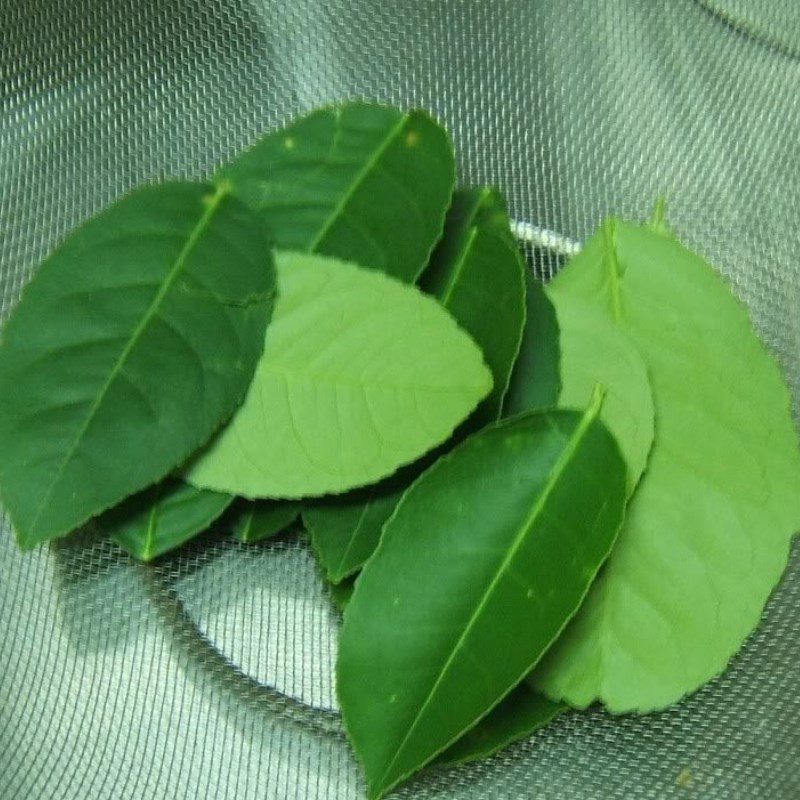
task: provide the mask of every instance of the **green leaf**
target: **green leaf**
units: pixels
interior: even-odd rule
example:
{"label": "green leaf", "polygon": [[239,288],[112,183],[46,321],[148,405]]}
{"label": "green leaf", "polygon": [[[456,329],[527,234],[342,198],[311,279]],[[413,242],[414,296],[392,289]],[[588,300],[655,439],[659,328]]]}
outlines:
{"label": "green leaf", "polygon": [[399,481],[394,476],[373,486],[351,492],[339,497],[324,499],[304,506],[302,515],[305,527],[309,534],[313,548],[326,574],[327,579],[333,583],[339,583],[362,567],[377,546],[384,523],[389,519],[410,481],[403,470],[403,480]]}
{"label": "green leaf", "polygon": [[579,606],[594,576],[609,552],[621,522],[625,500],[625,466],[615,442],[599,420],[601,397],[597,392],[587,412],[561,411],[523,415],[485,428],[438,461],[411,486],[385,528],[378,548],[361,573],[344,615],[337,666],[337,687],[346,728],[366,771],[370,797],[378,798],[449,746],[496,705],[528,673]]}
{"label": "green leaf", "polygon": [[560,357],[559,332],[555,311],[541,283],[534,278],[530,270],[525,269],[526,293],[526,320],[519,352],[510,379],[503,405],[503,416],[508,417],[527,411],[548,409],[556,405],[561,389],[559,370]]}
{"label": "green leaf", "polygon": [[125,197],[72,233],[39,269],[5,327],[0,354],[0,476],[3,501],[14,524],[21,547],[29,547],[67,533],[95,515],[165,476],[209,438],[242,400],[261,352],[276,282],[264,223],[235,199],[204,184],[172,183],[142,188]]}
{"label": "green leaf", "polygon": [[489,757],[513,743],[528,737],[551,722],[554,718],[568,709],[565,704],[553,702],[531,688],[526,682],[522,682],[484,718],[439,756],[437,763],[445,765],[458,765]]}
{"label": "green leaf", "polygon": [[634,496],[616,548],[578,616],[534,675],[534,683],[552,697],[582,708],[599,699],[613,712],[646,711],[667,707],[720,672],[759,620],[763,606],[786,564],[791,536],[800,526],[800,462],[787,389],[776,364],[752,330],[746,311],[711,267],[667,234],[611,220],[551,285],[551,297],[570,296],[595,304],[628,335],[641,352],[651,380],[658,430],[647,468]]}
{"label": "green leaf", "polygon": [[608,387],[601,418],[615,438],[626,461],[629,493],[632,494],[646,466],[653,441],[655,418],[652,394],[646,368],[638,350],[625,331],[621,330],[596,303],[591,303],[562,291],[552,291],[552,301],[555,308],[560,336],[562,386],[558,401],[560,408],[576,408],[582,405],[594,386],[598,384]]}
{"label": "green leaf", "polygon": [[525,320],[524,266],[521,255],[511,235],[504,201],[497,191],[484,188],[456,191],[446,222],[444,235],[420,281],[421,288],[433,294],[480,346],[493,375],[494,385],[492,392],[474,414],[470,425],[477,428],[498,418],[513,366],[518,354]]}
{"label": "green leaf", "polygon": [[289,501],[280,502],[265,500],[260,501],[240,501],[240,506],[236,508],[235,516],[232,522],[232,529],[236,538],[243,543],[255,543],[281,533],[297,519],[300,513],[300,504]]}
{"label": "green leaf", "polygon": [[246,399],[231,422],[190,467],[187,478],[195,485],[248,497],[294,498],[340,492],[379,480],[443,441],[491,389],[491,376],[476,345],[433,299],[380,273],[332,259],[307,254],[279,253],[277,259],[280,293],[262,357]]}
{"label": "green leaf", "polygon": [[259,140],[252,148],[219,171],[218,179],[230,182],[234,192],[264,215],[275,235],[278,248],[314,252],[378,269],[411,283],[421,272],[440,233],[454,184],[455,170],[453,146],[443,128],[422,111],[403,112],[391,107],[357,102],[320,109]]}
{"label": "green leaf", "polygon": [[179,480],[169,479],[129,498],[120,505],[108,511],[94,522],[101,534],[107,535],[137,559],[147,562],[180,546],[208,528],[228,507],[234,499],[231,495],[199,490]]}
{"label": "green leaf", "polygon": [[[494,389],[457,433],[458,438],[498,417],[504,392],[518,351],[525,319],[523,264],[511,234],[504,202],[498,192],[484,188],[456,191],[447,219],[444,234],[421,281],[422,287],[436,296],[455,319],[475,340],[482,350],[493,375]],[[377,546],[384,523],[391,515],[405,489],[429,462],[425,462],[375,486],[333,499],[324,499],[309,506],[304,513],[304,520],[317,555],[331,581],[338,582],[361,567]]]}

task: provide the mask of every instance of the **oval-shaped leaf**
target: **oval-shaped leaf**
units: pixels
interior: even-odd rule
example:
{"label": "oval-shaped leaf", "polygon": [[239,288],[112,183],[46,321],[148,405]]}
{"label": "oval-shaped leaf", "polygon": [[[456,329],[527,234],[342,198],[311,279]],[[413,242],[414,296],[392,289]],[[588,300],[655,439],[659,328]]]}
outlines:
{"label": "oval-shaped leaf", "polygon": [[597,394],[586,414],[566,410],[525,415],[486,428],[442,458],[411,486],[384,530],[379,547],[360,575],[344,615],[337,666],[337,687],[347,731],[365,767],[371,798],[377,798],[444,750],[489,711],[528,673],[576,610],[613,543],[622,519],[626,492],[625,465],[614,440],[599,420],[600,398]]}
{"label": "oval-shaped leaf", "polygon": [[178,480],[169,479],[125,500],[121,505],[108,511],[96,520],[95,524],[100,533],[109,536],[138,560],[147,562],[182,545],[198,534],[204,532],[230,505],[235,498],[231,495],[198,489]]}
{"label": "oval-shaped leaf", "polygon": [[197,486],[253,497],[292,498],[335,493],[379,480],[443,441],[491,389],[492,379],[478,348],[438,303],[417,290],[377,272],[333,259],[299,253],[277,253],[280,292],[261,361],[245,401],[226,428],[188,469],[187,478]]}
{"label": "oval-shaped leaf", "polygon": [[[456,191],[446,222],[444,234],[421,281],[422,287],[434,295],[479,345],[492,372],[495,387],[456,434],[460,437],[499,416],[503,396],[519,349],[525,318],[524,266],[511,234],[504,201],[496,191],[483,188]],[[316,553],[329,579],[337,583],[360,568],[376,548],[384,524],[392,514],[402,494],[425,465],[418,465],[380,484],[330,500],[324,499],[308,506],[304,512],[304,520]]]}
{"label": "oval-shaped leaf", "polygon": [[485,717],[452,745],[437,759],[437,763],[445,765],[458,765],[489,757],[513,743],[528,737],[551,722],[554,718],[568,709],[566,704],[551,701],[535,690],[523,681]]}
{"label": "oval-shaped leaf", "polygon": [[175,183],[142,188],[128,195],[72,233],[47,260],[30,283],[5,328],[0,355],[0,490],[22,546],[28,547],[66,533],[127,496],[159,480],[205,442],[241,401],[263,348],[264,333],[275,289],[275,277],[264,222],[232,196],[203,184]]}
{"label": "oval-shaped leaf", "polygon": [[255,543],[281,533],[297,519],[300,513],[300,504],[289,501],[278,502],[276,501],[264,500],[260,501],[241,501],[232,521],[232,528],[235,538],[244,543]]}
{"label": "oval-shaped leaf", "polygon": [[535,674],[534,683],[552,697],[582,708],[599,699],[613,712],[644,711],[667,707],[720,672],[758,621],[765,602],[786,564],[791,536],[800,526],[800,460],[788,393],[778,368],[752,330],[746,311],[711,267],[666,233],[611,220],[551,285],[552,296],[569,295],[593,303],[630,336],[644,359],[651,379],[658,430],[646,471],[631,502],[625,526],[603,574],[592,589],[582,610]]}
{"label": "oval-shaped leaf", "polygon": [[654,438],[655,416],[651,389],[646,368],[637,348],[630,339],[598,306],[564,292],[555,291],[552,298],[560,333],[561,383],[558,406],[562,408],[576,408],[581,406],[596,384],[604,385],[607,390],[601,418],[615,438],[626,461],[629,490],[631,495],[645,469]]}
{"label": "oval-shaped leaf", "polygon": [[445,130],[423,111],[404,112],[387,106],[357,102],[320,109],[261,139],[252,148],[220,170],[218,178],[231,184],[235,193],[264,215],[275,235],[279,248],[319,253],[377,269],[412,283],[422,270],[440,233],[456,177],[453,148]]}

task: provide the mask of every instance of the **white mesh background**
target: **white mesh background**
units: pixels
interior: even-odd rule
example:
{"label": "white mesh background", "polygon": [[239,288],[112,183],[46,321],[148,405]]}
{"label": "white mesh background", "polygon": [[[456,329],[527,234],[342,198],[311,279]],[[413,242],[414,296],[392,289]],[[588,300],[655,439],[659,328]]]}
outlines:
{"label": "white mesh background", "polygon": [[[464,182],[493,182],[507,194],[514,217],[579,241],[609,212],[644,218],[658,194],[667,194],[673,227],[730,277],[783,366],[800,409],[800,4],[731,0],[570,0],[566,2],[443,0],[410,2],[227,0],[0,0],[0,318],[5,318],[39,259],[74,225],[138,182],[169,176],[199,176],[276,124],[316,104],[356,96],[424,106],[440,116],[454,133]],[[111,544],[80,537],[22,556],[4,521],[0,533],[0,799],[347,800],[363,796],[363,784],[339,726],[331,678],[337,622],[305,544],[291,537],[245,549],[216,534],[149,569],[135,564]],[[397,793],[405,798],[631,798],[778,799],[800,798],[800,558],[796,548],[789,572],[769,605],[763,624],[723,677],[668,713],[616,720],[599,711],[565,716],[533,738],[478,766],[428,774]],[[557,263],[543,256],[544,274]]]}

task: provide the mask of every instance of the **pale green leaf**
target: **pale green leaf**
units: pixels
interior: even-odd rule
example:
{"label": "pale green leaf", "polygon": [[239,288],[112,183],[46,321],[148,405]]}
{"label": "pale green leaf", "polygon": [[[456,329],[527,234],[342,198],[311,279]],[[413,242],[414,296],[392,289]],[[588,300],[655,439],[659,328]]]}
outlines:
{"label": "pale green leaf", "polygon": [[[487,188],[457,190],[446,221],[444,234],[420,283],[423,288],[434,295],[479,345],[492,372],[494,389],[456,434],[456,439],[498,417],[506,387],[519,349],[525,318],[525,301],[522,260],[511,234],[505,204],[497,192]],[[309,506],[303,514],[316,553],[329,579],[337,582],[359,569],[377,546],[384,523],[391,515],[404,490],[429,462],[420,464],[375,486],[333,499],[324,499]]]}
{"label": "pale green leaf", "polygon": [[127,499],[121,504],[105,513],[95,521],[95,527],[101,534],[109,536],[122,547],[139,560],[147,562],[184,544],[198,534],[204,532],[228,507],[235,498],[230,495],[197,489],[181,481],[169,479]]}
{"label": "pale green leaf", "polygon": [[295,253],[278,253],[277,263],[280,292],[262,358],[247,396],[231,422],[188,469],[188,479],[197,486],[253,497],[289,498],[336,493],[379,480],[448,438],[453,430],[491,389],[492,379],[478,348],[438,303],[416,290],[378,272],[324,257]]}
{"label": "pale green leaf", "polygon": [[5,327],[0,352],[0,491],[23,548],[67,533],[95,515],[165,476],[208,439],[241,401],[263,348],[264,333],[276,286],[265,223],[235,199],[204,184],[174,183],[142,188],[125,197],[72,233],[50,256],[31,281]]}
{"label": "pale green leaf", "polygon": [[800,525],[800,460],[787,390],[777,365],[752,330],[746,311],[711,266],[664,233],[611,220],[551,285],[551,296],[578,297],[601,308],[637,345],[649,372],[656,413],[656,440],[614,553],[577,617],[534,675],[533,682],[550,696],[582,708],[599,699],[613,712],[654,710],[668,706],[721,672],[750,631],[757,625],[766,600],[785,567],[791,537]]}
{"label": "pale green leaf", "polygon": [[264,215],[275,235],[278,248],[312,252],[379,269],[412,283],[422,270],[440,233],[456,177],[453,147],[444,129],[425,113],[359,102],[321,108],[262,138],[252,148],[221,169],[217,179],[230,183],[235,193]]}
{"label": "pale green leaf", "polygon": [[232,520],[232,528],[235,538],[244,543],[255,543],[279,534],[292,524],[298,517],[300,513],[300,504],[289,501],[274,501],[264,500],[252,501],[240,500]]}
{"label": "pale green leaf", "polygon": [[378,798],[444,750],[503,699],[539,659],[578,607],[613,543],[622,519],[626,493],[625,465],[613,438],[599,420],[600,396],[598,392],[586,413],[563,411],[525,414],[486,428],[440,459],[411,486],[384,529],[379,547],[363,569],[345,611],[337,665],[337,688],[347,732],[366,770],[370,798]]}
{"label": "pale green leaf", "polygon": [[557,406],[564,408],[580,408],[595,385],[600,384],[608,388],[601,418],[614,436],[626,460],[629,489],[631,495],[645,469],[654,436],[654,411],[652,393],[645,365],[637,349],[628,336],[598,305],[563,291],[552,291],[552,302],[555,308],[560,338],[561,365],[560,370],[562,385]]}

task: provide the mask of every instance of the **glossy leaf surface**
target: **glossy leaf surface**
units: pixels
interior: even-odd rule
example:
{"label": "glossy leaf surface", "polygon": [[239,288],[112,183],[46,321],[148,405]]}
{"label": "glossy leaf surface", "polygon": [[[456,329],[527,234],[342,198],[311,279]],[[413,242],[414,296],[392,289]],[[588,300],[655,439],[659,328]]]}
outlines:
{"label": "glossy leaf surface", "polygon": [[274,232],[278,247],[331,256],[381,270],[412,283],[422,270],[440,233],[454,184],[455,170],[453,147],[444,129],[422,111],[405,112],[386,106],[358,102],[319,109],[262,139],[219,172],[218,180],[230,182],[235,193],[263,215]]}
{"label": "glossy leaf surface", "polygon": [[647,469],[632,500],[617,546],[581,611],[535,674],[534,682],[552,697],[582,708],[599,699],[613,712],[644,711],[667,707],[720,672],[759,620],[763,606],[785,567],[792,535],[800,526],[800,459],[787,389],[777,365],[752,330],[747,313],[714,269],[667,233],[610,220],[551,285],[552,296],[564,294],[595,304],[629,336],[641,353],[651,378],[658,430]]}
{"label": "glossy leaf surface", "polygon": [[230,505],[234,499],[231,495],[200,490],[181,481],[170,479],[129,498],[97,519],[95,523],[100,533],[109,536],[138,560],[147,562],[182,545],[198,534],[206,530]]}
{"label": "glossy leaf surface", "polygon": [[236,510],[232,525],[234,536],[243,543],[255,543],[278,534],[283,531],[297,519],[300,513],[300,504],[290,501],[278,501],[260,500],[258,501],[240,501],[241,505]]}
{"label": "glossy leaf surface", "polygon": [[26,548],[67,533],[86,520],[165,476],[210,437],[241,401],[263,348],[264,334],[276,283],[264,221],[235,199],[205,184],[173,183],[142,188],[125,197],[72,233],[49,257],[31,281],[3,331],[0,358],[0,489],[21,545]]}
{"label": "glossy leaf surface", "polygon": [[263,355],[248,394],[232,421],[188,469],[188,480],[198,486],[248,497],[294,498],[340,492],[377,481],[441,443],[491,389],[492,380],[479,349],[439,304],[413,288],[377,272],[333,259],[298,253],[277,253],[280,292]]}
{"label": "glossy leaf surface", "polygon": [[579,606],[593,578],[611,548],[621,521],[625,500],[625,466],[617,446],[599,419],[600,397],[596,394],[587,413],[558,411],[520,416],[484,429],[438,461],[411,486],[385,528],[378,549],[362,571],[344,615],[337,666],[337,687],[347,731],[365,768],[371,797],[378,797],[443,751],[496,705],[535,664]]}
{"label": "glossy leaf surface", "polygon": [[526,682],[522,682],[486,716],[452,745],[437,759],[437,763],[452,765],[462,764],[489,757],[504,748],[515,742],[528,737],[549,723],[569,707],[564,704],[551,701],[530,687]]}

